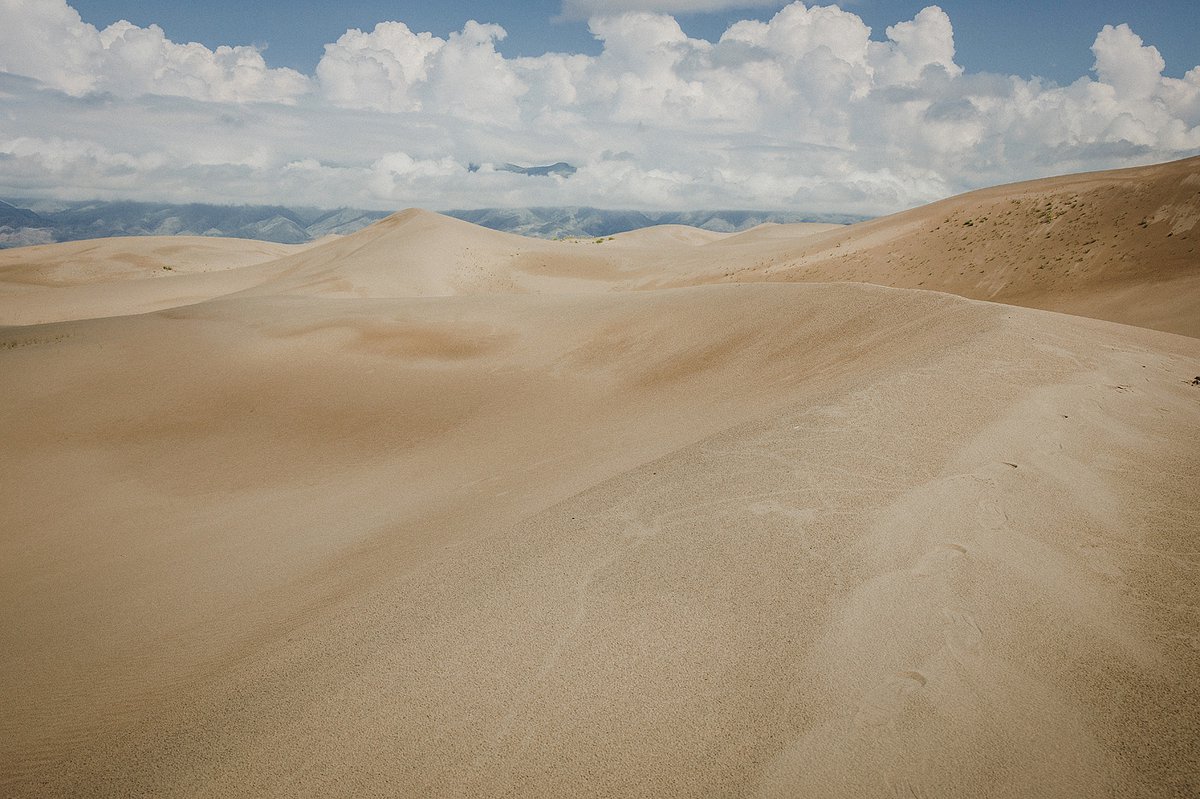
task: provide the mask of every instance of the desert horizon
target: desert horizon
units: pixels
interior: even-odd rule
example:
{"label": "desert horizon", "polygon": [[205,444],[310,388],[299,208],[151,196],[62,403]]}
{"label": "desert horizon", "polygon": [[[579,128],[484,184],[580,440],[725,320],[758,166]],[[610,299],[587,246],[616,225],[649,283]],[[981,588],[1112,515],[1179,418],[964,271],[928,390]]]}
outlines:
{"label": "desert horizon", "polygon": [[1187,795],[1200,789],[1200,601],[1196,554],[1200,371],[1200,157],[1169,163],[996,186],[854,225],[769,225],[731,234],[665,225],[588,241],[550,241],[505,234],[416,208],[394,214],[358,232],[304,245],[181,236],[100,239],[0,250],[0,374],[4,375],[0,659],[0,782],[6,795],[799,796],[970,796]]}

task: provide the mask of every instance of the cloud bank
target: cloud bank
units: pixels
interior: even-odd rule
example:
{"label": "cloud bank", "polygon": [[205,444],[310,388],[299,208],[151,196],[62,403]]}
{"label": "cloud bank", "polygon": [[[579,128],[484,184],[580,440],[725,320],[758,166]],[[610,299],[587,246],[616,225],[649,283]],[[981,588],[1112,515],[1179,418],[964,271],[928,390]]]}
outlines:
{"label": "cloud bank", "polygon": [[[757,208],[877,214],[894,211],[973,187],[1040,175],[1165,160],[1200,152],[1200,66],[1178,79],[1164,76],[1163,57],[1125,25],[1103,27],[1094,41],[1094,72],[1064,87],[1013,76],[967,73],[956,63],[952,21],[934,5],[876,35],[851,11],[792,2],[767,22],[747,20],[731,25],[717,42],[689,38],[669,14],[643,11],[592,16],[589,29],[604,47],[598,56],[556,53],[508,59],[495,49],[506,33],[500,26],[472,21],[446,39],[410,29],[401,22],[380,22],[372,31],[350,30],[326,47],[313,76],[270,67],[254,48],[174,43],[160,29],[121,22],[97,31],[61,0],[0,0],[0,192],[14,196],[343,205],[379,208],[580,205],[654,209]],[[579,168],[573,176],[530,177],[494,169],[490,164],[540,164],[566,160]],[[658,7],[679,9],[694,3],[662,2]],[[621,8],[597,1],[587,9]]]}

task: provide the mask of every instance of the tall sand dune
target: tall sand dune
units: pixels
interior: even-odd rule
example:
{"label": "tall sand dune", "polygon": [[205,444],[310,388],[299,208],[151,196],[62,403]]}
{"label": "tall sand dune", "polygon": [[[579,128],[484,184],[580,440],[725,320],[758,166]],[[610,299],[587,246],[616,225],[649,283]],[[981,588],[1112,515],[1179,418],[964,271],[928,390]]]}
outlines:
{"label": "tall sand dune", "polygon": [[[7,796],[1179,796],[1200,794],[1200,448],[1200,350],[1194,297],[1195,233],[1182,210],[1160,220],[1127,197],[1188,208],[1196,162],[1002,187],[850,228],[768,227],[725,237],[658,228],[598,242],[544,242],[496,233],[420,210],[402,212],[356,234],[299,250],[235,241],[219,260],[160,241],[97,243],[93,262],[53,244],[0,263],[0,442],[0,794]],[[1120,251],[1046,277],[1039,254],[1081,252],[1102,235]],[[982,253],[990,284],[961,265],[962,228]],[[1046,223],[1022,210],[1059,196],[1078,198]],[[1067,301],[1105,320],[1051,311]]]}
{"label": "tall sand dune", "polygon": [[967,297],[1071,313],[1200,337],[1200,168],[1200,157],[1160,165],[1061,177],[976,191],[909,211],[842,229],[821,237],[798,237],[793,247],[762,255],[772,261],[744,269],[735,278],[748,280],[859,281],[904,288],[924,288]]}

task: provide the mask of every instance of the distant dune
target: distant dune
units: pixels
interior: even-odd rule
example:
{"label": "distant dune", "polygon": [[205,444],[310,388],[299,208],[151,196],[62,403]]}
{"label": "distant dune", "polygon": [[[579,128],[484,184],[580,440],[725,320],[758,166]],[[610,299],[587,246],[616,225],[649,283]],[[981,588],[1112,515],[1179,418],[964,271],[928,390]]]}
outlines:
{"label": "distant dune", "polygon": [[271,261],[300,250],[306,245],[286,245],[260,241],[182,236],[165,237],[109,238],[0,250],[0,325],[21,325],[126,314],[177,306],[194,299],[208,299],[245,283],[244,267]]}
{"label": "distant dune", "polygon": [[1200,256],[1200,158],[1166,165],[997,187],[855,226],[766,226],[731,235],[668,225],[605,238],[552,242],[499,233],[425,211],[407,210],[351,235],[301,247],[206,239],[122,239],[0,252],[0,466],[0,794],[7,796],[1180,796],[1200,794],[1200,525],[1196,475],[1200,473]]}
{"label": "distant dune", "polygon": [[4,250],[0,250],[0,280],[56,287],[90,284],[157,276],[157,270],[185,273],[227,270],[277,259],[296,251],[298,247],[259,241],[185,236],[109,238]]}

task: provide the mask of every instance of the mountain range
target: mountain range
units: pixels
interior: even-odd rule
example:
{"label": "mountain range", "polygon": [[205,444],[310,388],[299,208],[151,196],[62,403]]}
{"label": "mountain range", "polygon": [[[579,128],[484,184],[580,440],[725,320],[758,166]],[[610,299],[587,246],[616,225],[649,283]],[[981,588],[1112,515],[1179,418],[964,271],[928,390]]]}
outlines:
{"label": "mountain range", "polygon": [[0,202],[0,247],[6,247],[119,236],[172,235],[193,235],[242,238],[292,244],[303,243],[328,235],[353,233],[386,216],[387,212],[346,209],[331,210],[274,206],[225,206],[202,204],[181,205],[137,202],[70,202],[9,200]]}
{"label": "mountain range", "polygon": [[[93,201],[79,202],[10,199],[0,202],[0,248],[118,236],[189,235],[244,238],[289,244],[306,243],[332,234],[349,235],[385,217],[391,212],[346,208],[336,210],[274,206],[234,206]],[[682,224],[717,232],[738,232],[763,223],[822,222],[850,223],[863,218],[849,215],[737,210],[652,212],[575,207],[451,210],[445,214],[495,230],[549,239],[606,236],[653,225]]]}

